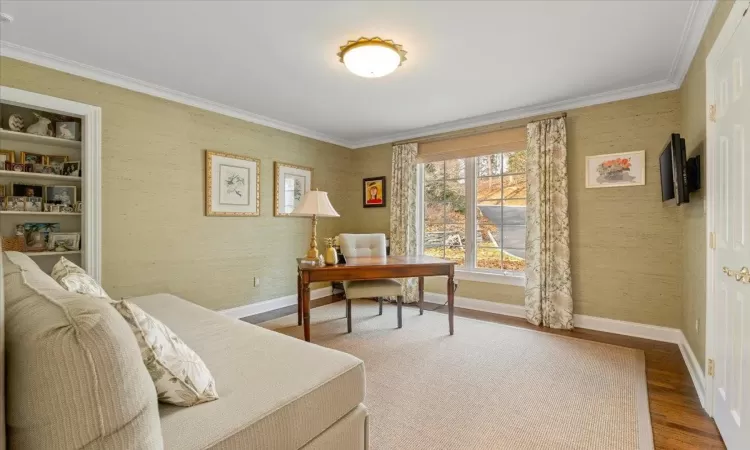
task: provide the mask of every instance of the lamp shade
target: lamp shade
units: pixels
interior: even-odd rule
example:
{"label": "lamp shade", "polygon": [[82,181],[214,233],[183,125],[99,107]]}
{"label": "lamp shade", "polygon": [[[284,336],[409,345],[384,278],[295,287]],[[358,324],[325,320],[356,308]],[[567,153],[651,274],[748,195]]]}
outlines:
{"label": "lamp shade", "polygon": [[315,215],[319,217],[339,217],[339,215],[330,203],[326,192],[316,190],[307,192],[302,199],[300,204],[296,207],[292,213],[292,215],[301,216],[310,216]]}

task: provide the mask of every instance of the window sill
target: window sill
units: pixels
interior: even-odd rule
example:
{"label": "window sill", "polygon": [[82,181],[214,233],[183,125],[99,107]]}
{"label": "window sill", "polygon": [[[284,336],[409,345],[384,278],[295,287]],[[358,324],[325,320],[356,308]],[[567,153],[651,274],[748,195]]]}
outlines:
{"label": "window sill", "polygon": [[502,284],[525,287],[525,275],[522,273],[514,274],[486,272],[482,271],[472,271],[464,269],[457,269],[456,268],[454,278],[460,280],[482,282],[487,283]]}

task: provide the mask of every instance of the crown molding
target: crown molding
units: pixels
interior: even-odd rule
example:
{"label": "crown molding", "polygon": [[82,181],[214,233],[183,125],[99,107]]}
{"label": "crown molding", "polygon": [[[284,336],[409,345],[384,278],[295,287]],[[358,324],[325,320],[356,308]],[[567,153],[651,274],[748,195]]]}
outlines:
{"label": "crown molding", "polygon": [[97,81],[141,93],[239,119],[245,121],[344,147],[351,148],[352,143],[311,130],[250,112],[168,88],[74,61],[5,41],[0,40],[0,55]]}
{"label": "crown molding", "polygon": [[706,28],[716,5],[716,0],[694,0],[692,4],[683,30],[679,47],[670,70],[669,79],[679,87],[682,83],[694,58]]}
{"label": "crown molding", "polygon": [[679,89],[678,85],[669,80],[664,80],[656,82],[561,101],[527,106],[438,124],[389,135],[354,142],[352,148],[356,149],[380,144],[389,143],[429,136],[526,118],[578,108],[644,96]]}

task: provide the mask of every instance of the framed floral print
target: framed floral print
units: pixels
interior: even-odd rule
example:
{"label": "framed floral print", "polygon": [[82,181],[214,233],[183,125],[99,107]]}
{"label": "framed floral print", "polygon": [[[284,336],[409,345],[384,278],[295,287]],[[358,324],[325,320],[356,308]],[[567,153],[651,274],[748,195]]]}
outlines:
{"label": "framed floral print", "polygon": [[260,160],[244,156],[206,150],[205,215],[210,216],[260,216]]}
{"label": "framed floral print", "polygon": [[385,175],[380,177],[364,178],[363,181],[363,208],[382,207],[386,207],[386,179]]}
{"label": "framed floral print", "polygon": [[305,194],[311,190],[313,169],[311,168],[278,162],[274,162],[274,216],[289,216],[300,203]]}
{"label": "framed floral print", "polygon": [[629,186],[640,186],[645,185],[645,151],[637,151],[635,152],[619,153],[590,156],[586,156],[585,187],[590,188],[620,187]]}

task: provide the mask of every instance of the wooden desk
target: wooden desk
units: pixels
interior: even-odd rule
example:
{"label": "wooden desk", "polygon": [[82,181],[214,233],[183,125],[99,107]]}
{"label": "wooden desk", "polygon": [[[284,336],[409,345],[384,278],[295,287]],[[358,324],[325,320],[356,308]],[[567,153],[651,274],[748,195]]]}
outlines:
{"label": "wooden desk", "polygon": [[419,301],[421,305],[424,300],[424,276],[447,276],[447,285],[449,333],[453,336],[454,300],[454,270],[455,262],[427,256],[386,256],[384,257],[369,257],[347,258],[347,264],[320,267],[302,264],[301,259],[297,259],[298,265],[298,325],[304,325],[304,336],[306,341],[310,342],[310,291],[309,286],[311,282],[361,280],[391,278],[400,278],[419,277]]}

